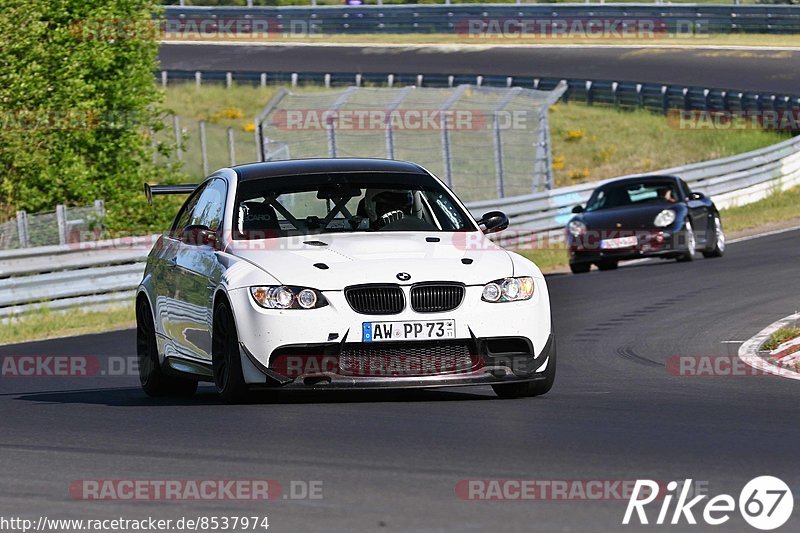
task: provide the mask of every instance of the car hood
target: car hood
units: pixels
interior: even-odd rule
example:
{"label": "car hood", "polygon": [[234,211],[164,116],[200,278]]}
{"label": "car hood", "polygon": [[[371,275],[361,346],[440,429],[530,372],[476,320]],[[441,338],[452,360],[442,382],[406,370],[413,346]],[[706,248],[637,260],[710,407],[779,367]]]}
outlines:
{"label": "car hood", "polygon": [[[508,253],[479,233],[440,233],[394,232],[375,234],[332,234],[247,241],[234,241],[227,247],[227,252],[255,264],[285,285],[307,286],[323,290],[340,290],[347,286],[369,283],[391,283],[410,284],[426,281],[458,281],[472,286],[513,275],[513,263]],[[411,275],[409,280],[398,280],[399,273]]]}
{"label": "car hood", "polygon": [[671,209],[676,211],[676,215],[680,215],[684,205],[679,203],[672,204],[650,204],[639,206],[632,206],[613,209],[608,209],[582,213],[581,218],[589,229],[653,229],[655,217],[664,209]]}

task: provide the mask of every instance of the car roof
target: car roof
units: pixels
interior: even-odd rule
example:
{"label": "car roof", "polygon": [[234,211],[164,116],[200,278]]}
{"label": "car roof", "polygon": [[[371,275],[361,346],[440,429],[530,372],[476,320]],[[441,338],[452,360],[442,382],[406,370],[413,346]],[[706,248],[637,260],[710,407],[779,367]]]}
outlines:
{"label": "car roof", "polygon": [[668,180],[677,181],[681,178],[673,175],[641,175],[643,176],[638,176],[622,178],[606,182],[597,188],[603,188],[608,186],[623,185],[629,183],[656,181],[663,181]]}
{"label": "car roof", "polygon": [[427,175],[426,171],[418,165],[410,162],[381,159],[357,158],[319,158],[315,159],[299,159],[246,164],[232,167],[241,181],[266,178],[299,175],[360,172],[408,173],[422,175]]}

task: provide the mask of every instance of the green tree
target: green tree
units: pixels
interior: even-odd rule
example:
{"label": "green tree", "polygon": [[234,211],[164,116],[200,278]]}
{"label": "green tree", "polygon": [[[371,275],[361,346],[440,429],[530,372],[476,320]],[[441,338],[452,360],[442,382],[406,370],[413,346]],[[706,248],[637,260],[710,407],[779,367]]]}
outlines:
{"label": "green tree", "polygon": [[[146,210],[141,185],[146,181],[164,181],[175,175],[175,167],[158,168],[154,163],[148,128],[159,128],[158,109],[162,95],[154,80],[153,72],[157,69],[158,40],[156,32],[146,31],[158,3],[154,0],[3,0],[0,6],[0,217],[11,215],[16,208],[33,212],[53,209],[58,202],[70,205],[89,204],[98,197],[106,200],[109,228],[120,231],[139,231],[162,224],[170,213]],[[139,30],[130,32],[132,23]]]}

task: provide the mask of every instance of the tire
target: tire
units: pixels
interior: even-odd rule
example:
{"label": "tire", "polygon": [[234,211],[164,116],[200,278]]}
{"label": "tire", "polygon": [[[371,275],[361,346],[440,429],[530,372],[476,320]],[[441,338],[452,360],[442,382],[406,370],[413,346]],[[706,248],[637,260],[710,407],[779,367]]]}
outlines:
{"label": "tire", "polygon": [[153,317],[149,304],[145,299],[140,299],[136,307],[137,333],[137,354],[140,382],[143,390],[149,397],[162,397],[166,396],[181,397],[190,397],[196,392],[198,385],[196,380],[184,379],[169,375],[164,372],[160,364]]}
{"label": "tire", "polygon": [[248,387],[244,379],[242,370],[238,336],[234,317],[226,302],[220,302],[215,308],[214,313],[212,339],[212,365],[214,382],[221,397],[226,403],[241,403],[247,397]]}
{"label": "tire", "polygon": [[602,271],[616,270],[618,266],[618,262],[614,260],[605,260],[607,261],[602,261],[597,264],[598,269]]}
{"label": "tire", "polygon": [[588,273],[591,267],[591,263],[570,263],[570,269],[573,274],[579,274]]}
{"label": "tire", "polygon": [[[532,382],[494,385],[492,387],[496,395],[502,399],[512,399],[526,397],[531,397],[543,395],[550,391],[554,383],[556,374],[556,351],[554,346],[551,352],[547,367],[545,371],[546,379]],[[555,338],[552,342],[555,343]]]}
{"label": "tire", "polygon": [[686,220],[684,227],[687,237],[686,242],[687,248],[686,252],[683,253],[677,257],[677,262],[688,262],[693,261],[696,250],[696,238],[690,221]]}
{"label": "tire", "polygon": [[709,251],[702,251],[704,258],[714,258],[721,257],[724,255],[726,243],[723,229],[719,215],[715,215],[714,220],[714,247]]}

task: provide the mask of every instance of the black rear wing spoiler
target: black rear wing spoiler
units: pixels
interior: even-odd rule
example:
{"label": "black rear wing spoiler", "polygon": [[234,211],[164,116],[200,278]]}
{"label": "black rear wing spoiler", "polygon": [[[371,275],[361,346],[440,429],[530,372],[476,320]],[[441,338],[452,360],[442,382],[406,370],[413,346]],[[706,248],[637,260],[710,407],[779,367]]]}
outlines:
{"label": "black rear wing spoiler", "polygon": [[145,183],[144,186],[144,191],[149,205],[152,205],[154,195],[181,194],[190,194],[196,189],[197,185],[191,184],[163,185],[152,185]]}

